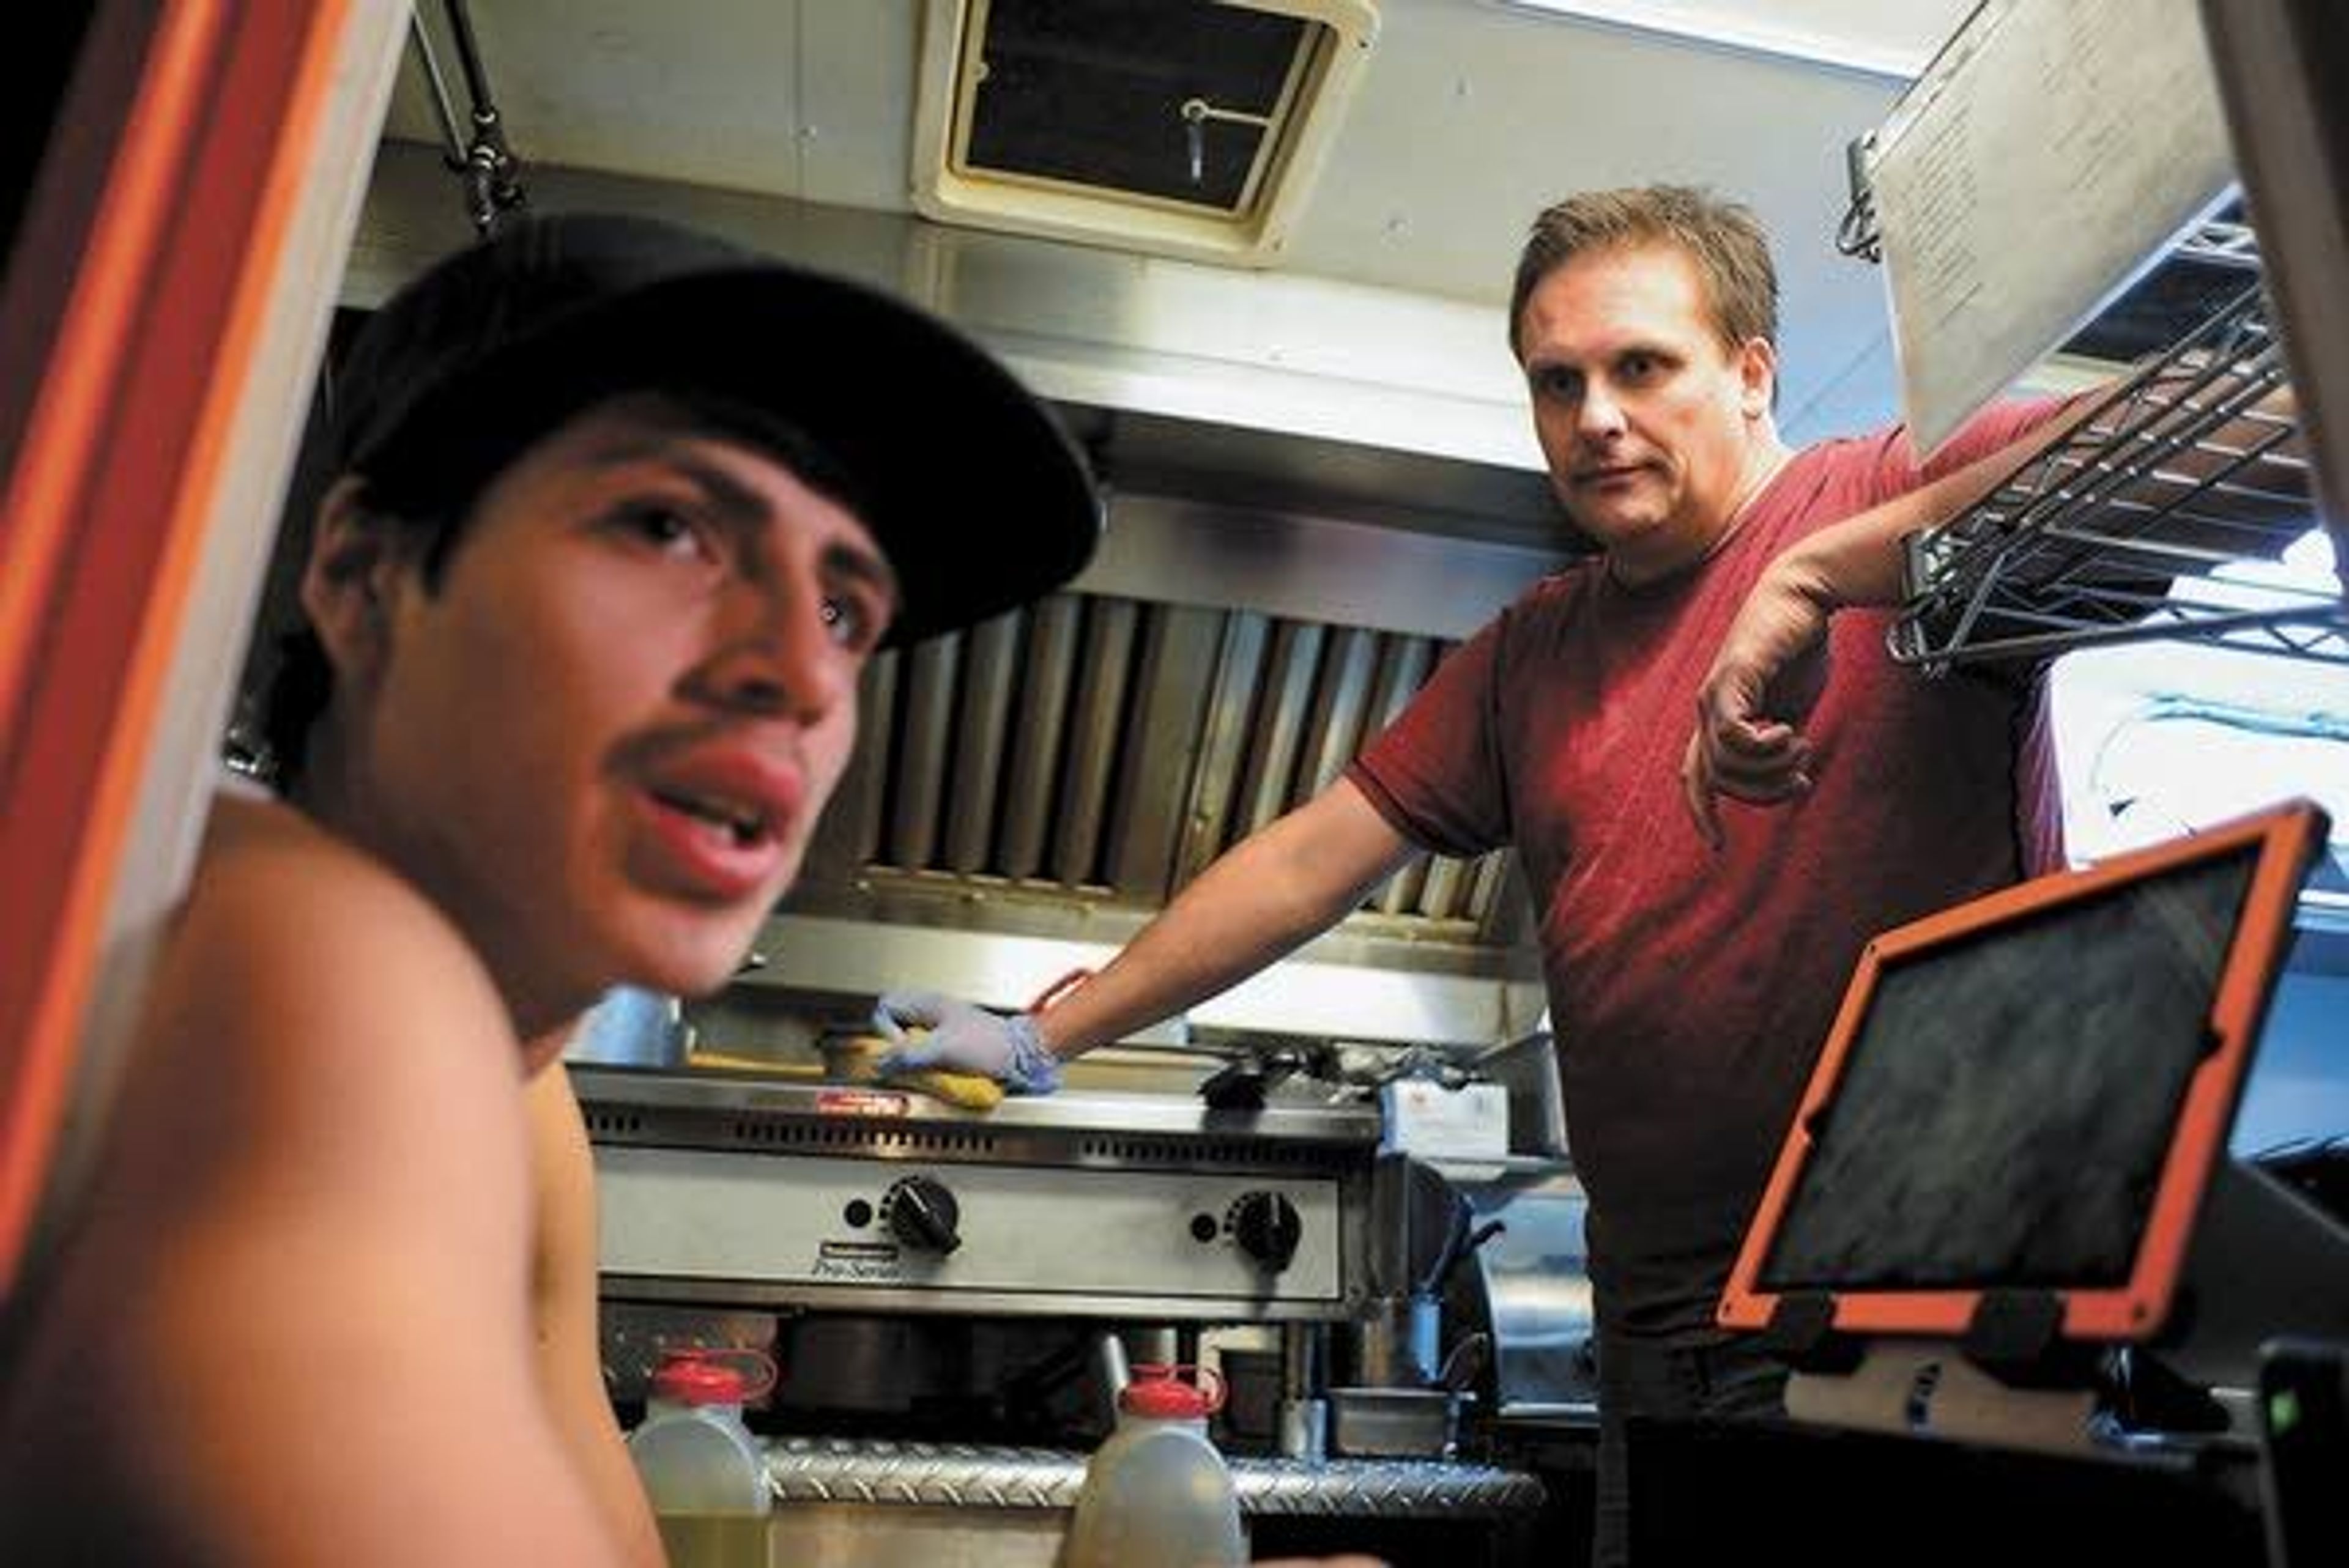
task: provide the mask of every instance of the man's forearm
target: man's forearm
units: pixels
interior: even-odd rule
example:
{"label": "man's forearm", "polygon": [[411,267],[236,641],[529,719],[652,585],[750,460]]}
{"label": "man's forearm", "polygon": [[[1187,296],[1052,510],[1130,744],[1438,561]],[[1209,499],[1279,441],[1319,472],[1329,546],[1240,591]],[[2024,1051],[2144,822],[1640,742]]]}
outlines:
{"label": "man's forearm", "polygon": [[1948,524],[1993,491],[2020,468],[2061,442],[2088,417],[2097,398],[2083,396],[2017,440],[1951,473],[1808,536],[1783,554],[1773,567],[1827,612],[1857,607],[1893,608],[1905,600],[1904,542],[1911,534]]}
{"label": "man's forearm", "polygon": [[1338,920],[1408,856],[1413,847],[1383,821],[1353,785],[1341,780],[1312,801],[1261,830],[1211,864],[1112,962],[1039,1020],[1046,1045],[1063,1058],[1126,1036],[1227,988],[1275,961]]}

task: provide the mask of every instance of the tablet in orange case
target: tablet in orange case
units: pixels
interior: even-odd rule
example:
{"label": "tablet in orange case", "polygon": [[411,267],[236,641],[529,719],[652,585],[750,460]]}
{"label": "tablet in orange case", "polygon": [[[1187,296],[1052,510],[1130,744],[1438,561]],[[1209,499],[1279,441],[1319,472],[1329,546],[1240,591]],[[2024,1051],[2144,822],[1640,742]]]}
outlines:
{"label": "tablet in orange case", "polygon": [[1829,1308],[1826,1327],[1851,1335],[1961,1336],[1989,1293],[2040,1292],[2061,1310],[2056,1332],[2074,1340],[2144,1339],[2163,1327],[2211,1166],[2221,1156],[2270,995],[2289,945],[2298,890],[2330,827],[2314,803],[2296,800],[2189,836],[2014,886],[1881,934],[1864,951],[1717,1311],[1725,1326],[1761,1329],[1790,1297]]}

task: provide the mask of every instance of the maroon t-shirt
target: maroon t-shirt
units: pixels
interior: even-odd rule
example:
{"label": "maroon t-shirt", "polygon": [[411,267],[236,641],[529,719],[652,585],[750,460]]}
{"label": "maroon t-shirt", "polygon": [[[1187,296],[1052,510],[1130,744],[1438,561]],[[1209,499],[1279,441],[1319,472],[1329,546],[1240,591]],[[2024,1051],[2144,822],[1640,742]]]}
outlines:
{"label": "maroon t-shirt", "polygon": [[1710,851],[1686,816],[1677,779],[1699,682],[1759,570],[1795,541],[2004,445],[2057,407],[2042,401],[2000,406],[1979,417],[1920,474],[1904,432],[1822,443],[1797,453],[1756,499],[1744,523],[1713,558],[1668,580],[1627,589],[1594,559],[1542,580],[1447,659],[1399,719],[1348,770],[1396,830],[1434,851],[1464,856],[1515,844],[1535,900],[1572,1154],[1588,1194],[1591,1270],[1611,1320],[1626,1332],[1709,1338],[1713,1306],[1864,942],[1880,931],[2061,863],[2059,811],[2036,669],[1929,678],[1889,659],[1886,613],[1846,612],[1831,624],[1831,679],[1809,723],[1816,787],[1799,803],[1774,809],[1724,803],[1725,850]]}

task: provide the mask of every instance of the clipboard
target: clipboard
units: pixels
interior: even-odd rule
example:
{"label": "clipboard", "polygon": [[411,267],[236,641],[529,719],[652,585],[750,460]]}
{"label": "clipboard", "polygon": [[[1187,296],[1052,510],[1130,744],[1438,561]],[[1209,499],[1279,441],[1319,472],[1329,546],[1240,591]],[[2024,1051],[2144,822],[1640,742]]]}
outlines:
{"label": "clipboard", "polygon": [[1853,148],[1854,178],[1869,210],[1883,262],[1907,425],[1920,459],[2131,285],[2232,197],[2236,177],[2229,133],[2197,0],[1982,0],[1881,123]]}

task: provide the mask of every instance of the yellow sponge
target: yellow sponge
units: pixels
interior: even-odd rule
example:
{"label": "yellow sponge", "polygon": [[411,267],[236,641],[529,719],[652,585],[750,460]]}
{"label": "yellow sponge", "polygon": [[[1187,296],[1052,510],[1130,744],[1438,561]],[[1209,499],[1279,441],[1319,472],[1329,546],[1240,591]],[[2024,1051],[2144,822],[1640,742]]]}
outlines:
{"label": "yellow sponge", "polygon": [[977,1110],[989,1110],[1003,1100],[1006,1092],[1001,1083],[987,1076],[933,1069],[921,1069],[888,1078],[887,1083],[925,1092],[960,1108]]}
{"label": "yellow sponge", "polygon": [[[826,1076],[842,1081],[879,1083],[926,1094],[960,1108],[977,1110],[991,1109],[1006,1097],[1002,1084],[987,1076],[927,1068],[882,1077],[876,1067],[878,1058],[892,1044],[875,1036],[827,1038],[823,1047]],[[688,1067],[777,1072],[779,1065],[772,1059],[695,1048],[688,1054]],[[786,1069],[806,1073],[810,1068]]]}
{"label": "yellow sponge", "polygon": [[879,1036],[855,1036],[827,1039],[823,1047],[828,1073],[846,1081],[885,1081],[889,1085],[924,1092],[960,1108],[978,1110],[991,1109],[1006,1097],[1002,1084],[988,1076],[931,1068],[888,1075],[885,1080],[877,1070],[878,1058],[894,1046]]}

